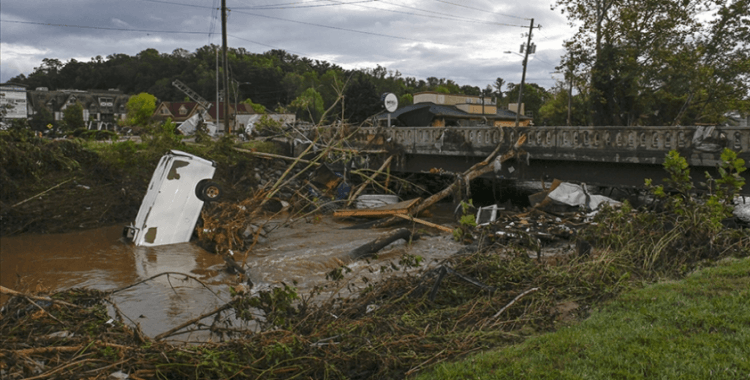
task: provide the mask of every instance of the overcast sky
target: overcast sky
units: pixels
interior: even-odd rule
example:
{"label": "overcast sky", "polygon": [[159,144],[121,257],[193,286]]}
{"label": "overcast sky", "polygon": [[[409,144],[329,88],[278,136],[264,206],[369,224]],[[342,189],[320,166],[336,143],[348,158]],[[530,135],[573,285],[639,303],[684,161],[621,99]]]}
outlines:
{"label": "overcast sky", "polygon": [[[518,53],[532,17],[535,25],[532,42],[537,45],[536,54],[531,56],[526,80],[550,89],[563,75],[552,73],[564,52],[561,44],[575,32],[559,11],[549,9],[554,0],[497,1],[469,0],[226,0],[229,13],[227,28],[229,46],[259,53],[272,49],[281,49],[297,55],[331,62],[348,69],[373,68],[377,65],[420,79],[432,77],[451,79],[460,85],[474,85],[483,88],[500,76],[507,82],[520,83],[523,57],[505,51]],[[134,55],[150,47],[167,54],[179,48],[191,51],[210,43],[221,45],[221,0],[0,0],[0,83],[22,73],[27,75],[46,58],[55,58],[65,62],[70,60],[89,61],[94,57],[120,53]]]}

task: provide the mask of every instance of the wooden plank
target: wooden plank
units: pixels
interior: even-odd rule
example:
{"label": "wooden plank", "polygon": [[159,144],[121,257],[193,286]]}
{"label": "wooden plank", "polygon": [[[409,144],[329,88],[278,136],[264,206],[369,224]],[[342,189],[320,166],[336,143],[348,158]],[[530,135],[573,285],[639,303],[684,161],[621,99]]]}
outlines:
{"label": "wooden plank", "polygon": [[426,221],[421,219],[415,218],[409,215],[403,214],[394,214],[394,216],[398,217],[418,223],[444,231],[444,232],[453,233],[453,229],[450,228],[442,225],[440,225]]}
{"label": "wooden plank", "polygon": [[354,209],[338,210],[334,212],[333,217],[349,217],[353,216],[366,217],[376,217],[389,216],[409,213],[414,206],[421,201],[421,198],[415,198],[415,199],[404,201],[398,203],[375,208],[363,209]]}

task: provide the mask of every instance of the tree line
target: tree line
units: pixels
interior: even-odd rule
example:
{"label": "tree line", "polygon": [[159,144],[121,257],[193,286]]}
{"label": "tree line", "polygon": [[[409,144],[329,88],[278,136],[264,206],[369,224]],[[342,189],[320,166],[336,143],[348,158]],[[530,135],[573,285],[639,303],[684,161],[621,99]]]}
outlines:
{"label": "tree line", "polygon": [[[346,70],[339,66],[328,62],[301,57],[281,50],[272,50],[262,53],[251,53],[240,47],[228,49],[229,85],[228,94],[218,95],[232,103],[245,101],[270,112],[296,112],[300,118],[316,122],[341,94],[345,100],[329,113],[330,122],[342,117],[350,122],[360,122],[382,110],[380,99],[381,93],[390,92],[399,96],[400,105],[412,104],[414,93],[428,91],[456,94],[483,95],[505,99],[502,85],[506,82],[498,78],[499,87],[481,89],[477,86],[459,85],[450,79],[430,77],[425,80],[404,76],[399,72],[381,66],[363,70]],[[160,53],[154,49],[147,49],[133,56],[121,54],[92,58],[88,63],[72,59],[68,62],[47,58],[27,76],[22,74],[12,79],[11,82],[23,84],[31,88],[104,90],[114,88],[129,94],[148,93],[163,101],[185,100],[186,95],[171,84],[177,78],[209,101],[216,101],[216,45],[206,45],[193,52],[178,48],[171,53]],[[219,77],[223,78],[222,63],[219,62]]]}

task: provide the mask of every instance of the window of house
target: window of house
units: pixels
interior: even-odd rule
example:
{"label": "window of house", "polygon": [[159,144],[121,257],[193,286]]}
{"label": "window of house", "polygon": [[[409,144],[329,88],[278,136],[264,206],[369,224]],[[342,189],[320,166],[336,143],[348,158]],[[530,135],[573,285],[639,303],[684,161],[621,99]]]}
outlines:
{"label": "window of house", "polygon": [[161,108],[160,113],[163,115],[168,115],[169,113],[168,109],[166,108]]}
{"label": "window of house", "polygon": [[179,109],[179,114],[182,115],[186,115],[187,113],[187,109],[183,106],[182,105]]}

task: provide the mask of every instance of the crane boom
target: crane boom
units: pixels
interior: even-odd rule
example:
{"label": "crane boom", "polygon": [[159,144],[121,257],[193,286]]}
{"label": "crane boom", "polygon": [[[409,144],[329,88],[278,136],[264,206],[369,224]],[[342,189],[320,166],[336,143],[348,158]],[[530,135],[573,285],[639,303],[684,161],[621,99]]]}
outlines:
{"label": "crane boom", "polygon": [[182,82],[177,79],[175,79],[172,84],[187,95],[190,99],[196,102],[200,105],[207,111],[213,104],[207,101],[186,85]]}

